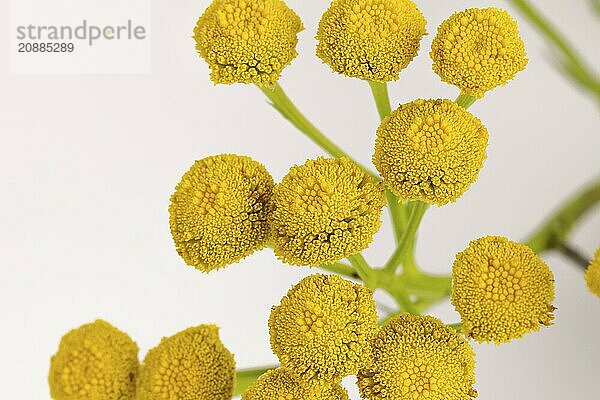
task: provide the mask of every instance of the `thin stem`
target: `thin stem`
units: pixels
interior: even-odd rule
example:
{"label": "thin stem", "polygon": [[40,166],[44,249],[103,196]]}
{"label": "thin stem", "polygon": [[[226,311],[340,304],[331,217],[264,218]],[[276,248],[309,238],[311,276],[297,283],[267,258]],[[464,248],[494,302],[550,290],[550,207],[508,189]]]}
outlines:
{"label": "thin stem", "polygon": [[541,253],[548,250],[556,249],[565,243],[571,231],[578,221],[592,209],[600,203],[600,178],[597,178],[581,191],[573,195],[568,199],[538,228],[525,240],[526,244],[537,253]]}
{"label": "thin stem", "polygon": [[467,94],[463,92],[461,92],[455,101],[458,105],[466,109],[468,109],[477,99],[474,97]]}
{"label": "thin stem", "polygon": [[[269,99],[272,105],[282,116],[288,120],[298,129],[325,151],[332,156],[337,158],[346,157],[351,159],[351,157],[319,130],[303,115],[289,98],[277,82],[273,88],[258,86],[261,90]],[[361,166],[365,172],[369,174],[378,180],[380,179],[377,175],[369,170],[365,167]],[[361,165],[354,160],[357,165]]]}
{"label": "thin stem", "polygon": [[590,263],[591,258],[585,256],[578,250],[565,243],[563,243],[557,247],[557,250],[561,252],[565,256],[567,257],[577,265],[581,267],[585,272]]}
{"label": "thin stem", "polygon": [[363,254],[358,253],[347,257],[347,258],[353,266],[365,285],[366,286],[372,289],[375,289],[377,285],[377,276],[375,275],[375,271],[371,268],[362,255]]}
{"label": "thin stem", "polygon": [[263,367],[255,369],[239,370],[236,373],[236,385],[234,391],[234,396],[239,396],[263,374],[268,371],[272,369],[277,368],[275,365],[271,367]]}
{"label": "thin stem", "polygon": [[452,324],[450,324],[446,325],[454,329],[459,333],[462,332],[462,323],[456,323]]}
{"label": "thin stem", "polygon": [[354,279],[360,279],[360,277],[354,268],[351,266],[341,262],[337,262],[329,265],[323,265],[319,266],[320,269]]}
{"label": "thin stem", "polygon": [[386,83],[382,83],[373,81],[368,81],[375,101],[381,121],[391,113],[391,107],[389,99],[388,88]]}
{"label": "thin stem", "polygon": [[404,233],[399,245],[383,269],[389,273],[393,273],[405,258],[407,254],[412,248],[415,236],[424,214],[429,205],[423,202],[417,201],[412,207],[411,213],[406,231]]}

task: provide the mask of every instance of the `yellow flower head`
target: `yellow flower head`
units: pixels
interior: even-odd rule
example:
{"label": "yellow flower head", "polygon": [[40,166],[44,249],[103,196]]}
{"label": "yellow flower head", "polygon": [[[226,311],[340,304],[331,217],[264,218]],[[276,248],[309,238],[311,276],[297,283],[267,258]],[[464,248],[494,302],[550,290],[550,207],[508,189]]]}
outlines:
{"label": "yellow flower head", "polygon": [[65,334],[62,338],[57,353],[52,357],[49,374],[49,382],[51,397],[56,400],[131,400],[135,399],[136,382],[139,370],[138,353],[138,348],[128,335],[102,320],[84,325]]}
{"label": "yellow flower head", "polygon": [[452,303],[463,319],[462,331],[479,342],[488,342],[503,343],[521,337],[525,334],[540,329],[540,324],[547,326],[552,325],[554,307],[550,304],[554,297],[554,279],[551,270],[531,249],[524,245],[510,241],[503,237],[488,236],[470,242],[469,247],[457,255],[453,267],[453,284]]}
{"label": "yellow flower head", "polygon": [[250,83],[271,86],[277,82],[283,69],[296,57],[297,34],[304,29],[302,22],[295,12],[288,7],[282,0],[214,0],[199,19],[194,30],[194,37],[199,55],[205,59],[211,70],[211,79],[215,84]]}
{"label": "yellow flower head", "polygon": [[421,39],[425,33],[426,19],[411,0],[334,0],[321,19],[317,35],[317,55],[336,72],[352,77],[382,82],[397,80],[400,73],[418,53]]}
{"label": "yellow flower head", "polygon": [[247,389],[242,396],[242,400],[322,400],[349,400],[347,391],[338,384],[335,384],[320,391],[315,391],[308,388],[300,383],[295,376],[285,369],[281,368],[268,371],[264,374]]}
{"label": "yellow flower head", "polygon": [[588,289],[594,294],[600,298],[600,246],[596,251],[594,257],[586,271],[585,275],[585,279],[587,283]]}
{"label": "yellow flower head", "polygon": [[170,337],[162,339],[159,345],[150,350],[147,354],[141,369],[137,395],[137,400],[152,400],[175,399],[198,400],[231,400],[233,395],[235,379],[235,363],[232,355],[224,346],[220,340],[217,327],[213,325],[202,325],[197,327],[189,328]]}
{"label": "yellow flower head", "polygon": [[275,188],[272,201],[275,209],[271,215],[271,237],[276,255],[285,262],[295,265],[307,265],[314,266],[334,262],[365,249],[370,243],[381,224],[381,212],[385,202],[385,194],[382,186],[377,183],[358,166],[347,158],[321,158],[309,160],[302,166],[294,166]]}
{"label": "yellow flower head", "polygon": [[440,206],[454,201],[464,193],[476,179],[486,157],[488,134],[480,120],[450,100],[424,100],[420,99],[400,106],[383,121],[378,130],[373,161],[388,187],[397,195],[404,199],[419,200]]}
{"label": "yellow flower head", "polygon": [[506,11],[495,8],[478,9],[474,8],[454,14],[440,25],[438,32],[432,43],[431,57],[433,61],[433,70],[440,76],[443,81],[456,86],[465,93],[476,98],[482,98],[486,92],[506,83],[513,78],[517,73],[525,68],[528,62],[523,42],[520,37],[517,23]]}
{"label": "yellow flower head", "polygon": [[472,387],[475,381],[474,370],[474,352],[468,343],[453,329],[442,324],[438,319],[428,316],[415,316],[403,314],[384,325],[373,342],[373,352],[374,362],[371,368],[359,372],[357,381],[362,398],[368,400],[406,399],[417,400],[441,399],[448,400],[465,400],[478,395]]}
{"label": "yellow flower head", "polygon": [[289,290],[279,306],[273,307],[269,320],[270,339],[273,352],[278,356],[282,366],[294,373],[308,387],[318,387],[324,384],[337,383],[344,377],[355,373],[361,368],[368,366],[370,359],[370,342],[377,329],[377,314],[371,290],[361,285],[354,284],[335,275],[323,275],[317,274],[305,278]]}
{"label": "yellow flower head", "polygon": [[272,178],[264,166],[248,157],[227,154],[208,157],[198,161],[186,172],[171,198],[170,213],[170,228],[178,252],[187,264],[205,272],[220,268],[235,262],[264,247],[268,234],[267,222],[268,206],[274,184]]}

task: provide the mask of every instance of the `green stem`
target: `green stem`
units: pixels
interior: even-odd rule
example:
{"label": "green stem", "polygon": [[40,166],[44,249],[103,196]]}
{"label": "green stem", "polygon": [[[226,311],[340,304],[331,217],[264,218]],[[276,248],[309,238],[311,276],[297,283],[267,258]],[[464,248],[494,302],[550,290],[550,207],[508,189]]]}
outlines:
{"label": "green stem", "polygon": [[454,329],[459,333],[462,332],[462,323],[456,323],[452,324],[450,324],[446,325]]}
{"label": "green stem", "polygon": [[572,261],[577,265],[583,269],[583,271],[587,270],[590,263],[591,257],[589,258],[583,255],[580,251],[565,243],[563,243],[557,247],[557,250],[561,252],[561,253]]}
{"label": "green stem", "polygon": [[455,101],[458,105],[466,109],[468,109],[477,99],[474,97],[467,94],[463,92],[461,92]]}
{"label": "green stem", "polygon": [[393,273],[405,258],[407,254],[412,248],[416,235],[416,233],[420,224],[424,214],[429,205],[423,202],[417,201],[412,207],[411,213],[408,224],[400,243],[383,269],[389,273]]}
{"label": "green stem", "polygon": [[391,113],[391,107],[390,103],[389,98],[388,88],[386,83],[376,82],[372,81],[368,81],[375,101],[381,121]]}
{"label": "green stem", "polygon": [[528,246],[537,253],[541,253],[548,250],[557,249],[566,242],[571,231],[578,221],[600,202],[600,177],[588,185],[581,191],[573,195],[568,199],[536,230],[524,241]]}
{"label": "green stem", "polygon": [[[273,88],[258,86],[261,90],[269,99],[273,107],[285,118],[289,121],[315,143],[330,155],[337,158],[346,157],[351,159],[351,157],[319,130],[303,115],[289,98],[277,82]],[[369,174],[378,180],[380,179],[376,174],[361,166],[365,172]],[[353,160],[358,166],[360,164]]]}
{"label": "green stem", "polygon": [[277,368],[275,365],[271,367],[266,367],[254,369],[240,370],[236,371],[236,385],[234,391],[234,396],[239,396],[250,386],[256,381],[256,379],[266,372],[272,369]]}
{"label": "green stem", "polygon": [[354,268],[365,285],[366,286],[374,290],[377,285],[377,277],[374,270],[371,268],[362,255],[363,254],[358,253],[347,257],[347,258],[353,266]]}
{"label": "green stem", "polygon": [[322,265],[317,267],[324,270],[330,272],[344,276],[354,279],[359,279],[360,277],[354,268],[351,266],[341,262],[337,262],[329,265]]}
{"label": "green stem", "polygon": [[518,9],[540,33],[560,58],[559,62],[562,71],[569,75],[572,80],[578,84],[597,100],[600,102],[600,80],[596,74],[578,53],[567,39],[527,0],[508,0],[508,2]]}

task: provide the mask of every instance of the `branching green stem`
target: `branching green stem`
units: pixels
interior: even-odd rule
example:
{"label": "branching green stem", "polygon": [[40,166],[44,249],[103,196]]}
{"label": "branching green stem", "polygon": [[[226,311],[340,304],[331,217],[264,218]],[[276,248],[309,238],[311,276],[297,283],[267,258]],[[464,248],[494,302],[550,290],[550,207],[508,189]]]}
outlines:
{"label": "branching green stem", "polygon": [[234,396],[238,396],[242,394],[247,388],[255,382],[257,378],[261,376],[264,373],[272,369],[277,368],[277,366],[270,367],[265,367],[254,369],[238,370],[236,373],[236,385],[234,391]]}
{"label": "branching green stem", "polygon": [[[330,155],[337,158],[345,157],[352,158],[318,129],[303,115],[289,98],[277,82],[273,88],[259,86],[262,92],[268,97],[271,102],[270,104],[285,118],[289,121],[315,143]],[[380,179],[377,175],[362,165],[363,170],[378,180]],[[353,160],[358,166],[360,164]]]}
{"label": "branching green stem", "polygon": [[398,267],[405,259],[407,255],[412,249],[413,243],[415,239],[418,228],[419,227],[424,214],[428,207],[428,204],[418,201],[413,204],[407,228],[398,246],[383,269],[387,272],[395,272]]}
{"label": "branching green stem", "polygon": [[349,256],[348,259],[352,265],[365,285],[366,286],[374,290],[377,286],[377,277],[375,271],[371,268],[362,255],[360,253]]}
{"label": "branching green stem", "polygon": [[321,269],[354,279],[359,279],[360,277],[354,268],[351,266],[341,262],[338,262],[333,264],[327,265],[322,265],[318,267]]}

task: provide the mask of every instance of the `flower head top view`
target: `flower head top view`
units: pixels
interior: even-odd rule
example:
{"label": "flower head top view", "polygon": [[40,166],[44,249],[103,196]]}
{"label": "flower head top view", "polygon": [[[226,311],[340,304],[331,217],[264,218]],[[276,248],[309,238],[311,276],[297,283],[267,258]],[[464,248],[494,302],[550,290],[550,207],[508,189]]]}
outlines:
{"label": "flower head top view", "polygon": [[[49,382],[53,400],[229,400],[238,395],[244,400],[350,400],[353,392],[365,400],[472,400],[487,387],[477,387],[476,353],[482,346],[501,345],[498,352],[525,336],[533,340],[555,323],[555,275],[543,257],[547,251],[568,249],[570,229],[600,197],[600,191],[594,187],[570,199],[526,239],[507,238],[496,232],[463,243],[448,256],[445,274],[432,274],[418,254],[444,252],[423,233],[417,248],[417,236],[424,218],[436,224],[440,213],[485,200],[495,218],[509,220],[511,215],[496,215],[493,202],[503,199],[483,199],[476,189],[479,179],[490,179],[485,160],[495,154],[494,167],[511,156],[494,143],[512,133],[499,131],[480,110],[467,110],[475,103],[483,109],[488,94],[518,79],[529,62],[516,18],[501,8],[471,8],[450,14],[438,27],[430,25],[414,0],[334,0],[321,4],[322,17],[305,27],[298,14],[284,0],[212,0],[201,13],[192,35],[200,61],[198,65],[222,91],[220,84],[235,84],[264,94],[275,111],[323,152],[286,163],[283,172],[251,147],[239,154],[204,154],[200,143],[197,156],[173,166],[174,181],[165,226],[170,229],[172,254],[179,264],[194,267],[208,280],[225,267],[233,279],[236,270],[253,271],[249,257],[259,252],[282,271],[302,274],[289,289],[278,287],[256,270],[256,277],[281,300],[255,315],[270,340],[259,344],[271,350],[271,365],[237,368],[234,358],[249,350],[238,346],[235,357],[226,346],[234,335],[245,335],[247,326],[219,328],[208,320],[164,338],[138,362],[138,347],[124,332],[101,320],[67,332],[50,364]],[[368,152],[373,165],[359,162],[308,119],[286,93],[279,82],[301,78],[302,71],[287,67],[298,57],[315,61],[324,76],[357,85],[372,94],[380,119],[355,137]],[[402,86],[411,74],[403,72],[415,58],[428,56],[439,91],[454,89],[456,97],[413,98],[391,103],[387,84]],[[585,257],[587,291],[580,296],[600,296],[600,248],[593,257]],[[198,314],[221,307],[223,301],[248,302],[229,287],[223,287],[223,298],[197,307]],[[454,307],[450,317],[435,315],[443,304]],[[314,46],[314,52],[298,55],[297,44]],[[248,122],[246,135],[264,128]],[[220,122],[219,129],[227,129],[228,120]]]}

